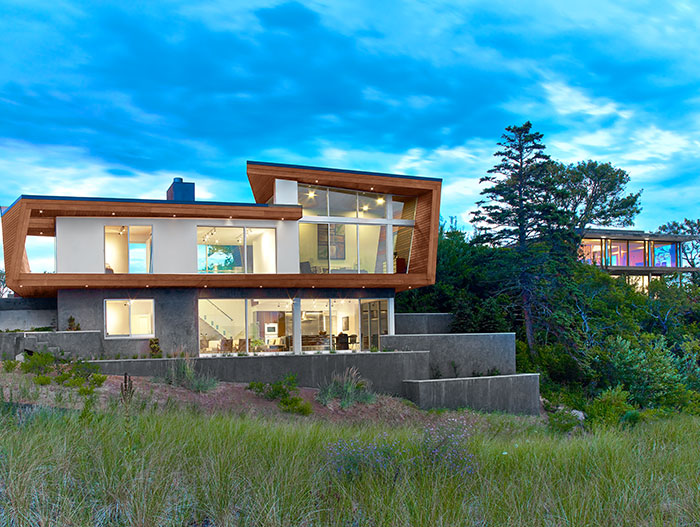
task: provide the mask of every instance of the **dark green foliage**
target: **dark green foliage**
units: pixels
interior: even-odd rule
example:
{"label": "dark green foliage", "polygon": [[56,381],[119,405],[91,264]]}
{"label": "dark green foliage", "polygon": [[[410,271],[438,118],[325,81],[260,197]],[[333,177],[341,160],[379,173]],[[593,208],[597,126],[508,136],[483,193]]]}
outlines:
{"label": "dark green foliage", "polygon": [[19,362],[15,360],[4,360],[3,363],[3,368],[5,372],[10,373],[14,371],[17,367],[19,364]]}
{"label": "dark green foliage", "polygon": [[628,402],[631,395],[620,386],[613,388],[609,388],[596,397],[586,408],[586,413],[591,422],[595,424],[611,425],[615,425],[619,424],[623,416],[634,410],[634,407]]}
{"label": "dark green foliage", "polygon": [[558,433],[569,433],[580,423],[578,418],[568,409],[560,409],[548,415],[548,427],[550,431]]}
{"label": "dark green foliage", "polygon": [[296,375],[289,374],[282,379],[271,383],[251,382],[247,388],[260,396],[272,401],[278,400],[278,405],[283,411],[303,415],[308,415],[312,413],[312,408],[310,404],[294,394],[298,394],[298,385]]}

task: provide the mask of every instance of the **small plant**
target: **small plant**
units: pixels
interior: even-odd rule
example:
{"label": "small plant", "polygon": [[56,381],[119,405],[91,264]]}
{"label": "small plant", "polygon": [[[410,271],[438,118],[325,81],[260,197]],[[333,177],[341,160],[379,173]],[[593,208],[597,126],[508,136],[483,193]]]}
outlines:
{"label": "small plant", "polygon": [[162,358],[163,354],[162,350],[160,346],[158,338],[151,338],[149,341],[149,352],[151,358]]}
{"label": "small plant", "polygon": [[34,384],[41,386],[43,386],[50,385],[52,381],[51,377],[48,376],[48,375],[42,374],[34,377],[33,380]]}
{"label": "small plant", "polygon": [[492,368],[488,370],[487,371],[486,375],[489,376],[497,376],[501,375],[500,370],[497,368]]}
{"label": "small plant", "polygon": [[628,401],[630,396],[629,392],[623,390],[622,386],[618,386],[604,391],[593,400],[587,407],[587,413],[592,423],[608,425],[615,425],[619,424],[623,416],[635,409]]}
{"label": "small plant", "polygon": [[431,362],[429,365],[430,377],[432,379],[438,379],[442,378],[442,374],[440,369],[438,365],[435,363]]}
{"label": "small plant", "polygon": [[86,381],[87,380],[81,377],[72,377],[65,381],[64,385],[73,388],[79,388],[85,384]]}
{"label": "small plant", "polygon": [[473,455],[470,450],[469,443],[472,433],[471,428],[464,423],[456,419],[448,419],[445,423],[427,427],[424,431],[421,446],[421,452],[424,459],[429,465],[438,466],[446,472],[463,476],[474,471]]}
{"label": "small plant", "polygon": [[78,395],[82,396],[83,397],[91,396],[94,392],[94,386],[90,384],[83,384],[83,385],[79,387],[77,391]]}
{"label": "small plant", "polygon": [[327,406],[331,400],[336,399],[340,400],[340,407],[344,409],[351,407],[354,403],[373,403],[376,399],[376,395],[370,391],[370,383],[360,376],[359,372],[356,367],[352,367],[346,369],[342,375],[334,374],[330,383],[320,389],[316,399],[324,405]]}
{"label": "small plant", "polygon": [[279,402],[279,407],[285,412],[297,414],[306,416],[311,414],[313,410],[311,404],[300,397],[296,396],[282,398]]}
{"label": "small plant", "polygon": [[4,360],[3,363],[3,368],[5,372],[10,373],[14,371],[20,363],[16,360]]}
{"label": "small plant", "polygon": [[67,329],[69,331],[80,331],[81,329],[80,324],[76,322],[75,318],[71,315],[68,319],[67,324],[68,322]]}
{"label": "small plant", "polygon": [[571,432],[580,422],[577,416],[567,409],[561,409],[548,415],[548,427],[550,431],[563,434]]}
{"label": "small plant", "polygon": [[450,360],[450,366],[453,372],[453,376],[454,378],[458,378],[460,377],[459,373],[459,365],[455,362],[457,361],[452,360],[451,362]]}
{"label": "small plant", "polygon": [[218,387],[218,381],[214,378],[205,375],[199,374],[195,371],[193,363],[190,359],[176,359],[171,362],[170,367],[166,371],[164,381],[168,384],[182,387],[198,393],[204,393]]}
{"label": "small plant", "polygon": [[374,353],[379,352],[379,348],[375,345],[372,345],[370,348],[370,352]]}
{"label": "small plant", "polygon": [[292,374],[288,374],[284,378],[273,383],[251,382],[247,388],[257,394],[271,401],[278,400],[278,405],[284,412],[295,413],[303,415],[308,415],[312,413],[312,408],[310,404],[294,394],[298,393],[298,387],[296,375]]}
{"label": "small plant", "polygon": [[103,374],[95,373],[90,376],[89,380],[89,384],[93,387],[100,387],[103,385],[107,378],[107,376]]}
{"label": "small plant", "polygon": [[23,373],[32,373],[38,375],[48,373],[53,367],[56,362],[55,358],[52,354],[43,352],[36,352],[29,356],[28,356],[26,360],[20,364],[20,368]]}
{"label": "small plant", "polygon": [[69,372],[61,372],[54,377],[54,382],[59,385],[63,385],[67,381],[72,378],[72,374]]}

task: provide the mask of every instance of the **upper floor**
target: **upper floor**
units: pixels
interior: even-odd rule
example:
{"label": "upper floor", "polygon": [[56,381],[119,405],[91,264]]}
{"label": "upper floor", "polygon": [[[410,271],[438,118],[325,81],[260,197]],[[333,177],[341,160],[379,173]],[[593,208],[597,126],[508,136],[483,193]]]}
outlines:
{"label": "upper floor", "polygon": [[[19,296],[52,296],[60,289],[87,287],[125,288],[130,287],[390,287],[397,291],[434,283],[437,246],[441,181],[437,179],[271,163],[247,162],[248,177],[256,203],[194,200],[194,185],[176,178],[167,192],[167,200],[88,198],[23,195],[2,214],[7,283]],[[36,237],[54,240],[56,266],[53,273],[33,273],[26,254],[27,240]]]}
{"label": "upper floor", "polygon": [[623,274],[656,275],[681,272],[695,272],[700,270],[688,262],[684,248],[685,244],[696,242],[694,238],[687,236],[648,233],[643,231],[636,231],[617,229],[591,229],[586,231],[585,237],[582,241],[579,254],[580,259],[586,263],[599,266],[616,274]]}

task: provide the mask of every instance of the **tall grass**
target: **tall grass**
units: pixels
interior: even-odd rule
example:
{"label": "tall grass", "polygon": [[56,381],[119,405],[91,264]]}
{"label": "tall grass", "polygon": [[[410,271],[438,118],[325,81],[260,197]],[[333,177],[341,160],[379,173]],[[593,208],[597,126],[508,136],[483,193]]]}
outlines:
{"label": "tall grass", "polygon": [[[119,411],[96,415],[88,422],[71,413],[38,412],[20,421],[7,413],[0,415],[0,525],[178,526],[195,525],[236,526],[382,526],[547,525],[596,526],[697,525],[700,521],[700,419],[687,416],[642,424],[631,430],[602,429],[592,434],[570,437],[550,435],[541,425],[518,427],[514,418],[489,417],[490,426],[477,430],[467,438],[472,471],[450,471],[433,456],[420,455],[425,432],[411,427],[399,428],[373,424],[346,426],[305,420],[277,422],[248,417],[206,416],[192,412],[133,412],[129,426]],[[388,471],[369,468],[348,479],[334,472],[328,458],[329,446],[345,441],[360,445],[389,445],[399,469]]]}

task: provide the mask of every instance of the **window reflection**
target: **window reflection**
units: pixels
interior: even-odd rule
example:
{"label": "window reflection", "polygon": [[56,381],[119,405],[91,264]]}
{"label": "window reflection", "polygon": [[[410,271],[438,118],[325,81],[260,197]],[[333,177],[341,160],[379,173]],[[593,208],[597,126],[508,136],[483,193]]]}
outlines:
{"label": "window reflection", "polygon": [[581,246],[581,250],[580,259],[585,263],[593,265],[602,265],[603,260],[602,257],[602,247],[601,240],[597,239],[583,239]]}

